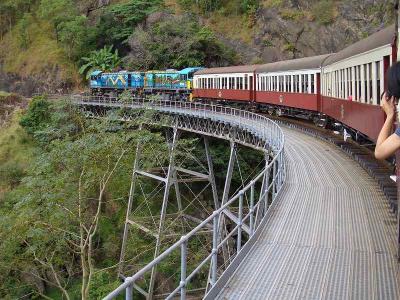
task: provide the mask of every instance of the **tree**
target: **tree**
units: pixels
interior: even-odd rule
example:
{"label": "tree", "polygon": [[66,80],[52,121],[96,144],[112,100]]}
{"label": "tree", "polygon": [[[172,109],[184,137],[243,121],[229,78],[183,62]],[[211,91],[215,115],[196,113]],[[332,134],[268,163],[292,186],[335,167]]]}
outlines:
{"label": "tree", "polygon": [[47,20],[53,24],[56,35],[58,40],[58,31],[59,27],[58,27],[60,23],[65,22],[77,15],[77,12],[74,4],[72,0],[41,0],[38,10],[38,15],[43,19]]}
{"label": "tree", "polygon": [[83,44],[85,39],[85,35],[87,34],[86,25],[87,20],[85,16],[77,16],[62,22],[57,25],[57,30],[60,42],[61,42],[66,46],[67,50],[67,54],[68,58],[78,58],[81,51],[84,46]]}
{"label": "tree", "polygon": [[[135,154],[132,150],[139,140],[145,140],[152,143],[152,147],[157,148],[162,144],[158,135],[145,131],[131,131],[128,127],[120,126],[111,118],[103,122],[99,120],[89,121],[73,109],[69,111],[70,117],[57,118],[57,122],[44,116],[44,101],[35,100],[26,113],[26,126],[34,137],[38,137],[43,127],[49,132],[53,132],[59,121],[64,120],[66,128],[81,128],[75,135],[67,134],[48,140],[48,145],[31,166],[19,185],[0,203],[0,214],[5,217],[0,220],[0,297],[18,298],[25,294],[38,295],[47,298],[48,287],[59,289],[59,298],[70,299],[78,297],[71,290],[72,279],[81,278],[80,293],[82,299],[89,299],[95,283],[104,285],[104,280],[111,280],[114,288],[117,280],[114,273],[112,277],[99,275],[112,269],[118,265],[104,265],[104,261],[95,259],[104,251],[102,241],[110,238],[101,236],[101,229],[104,219],[108,219],[115,215],[115,200],[125,196],[129,189],[129,176]],[[57,104],[48,104],[47,111],[52,112],[60,108]],[[47,126],[32,126],[35,120],[42,125],[47,118]],[[6,288],[13,285],[11,290]]]}
{"label": "tree", "polygon": [[98,45],[96,47],[102,47],[105,45],[114,45],[123,55],[129,50],[127,46],[127,40],[134,30],[135,27],[145,21],[148,15],[156,11],[163,2],[160,0],[130,0],[117,4],[108,6],[101,15],[98,22],[95,27],[91,27],[95,34],[89,39],[89,43]]}
{"label": "tree", "polygon": [[212,31],[206,27],[202,27],[194,20],[186,16],[176,17],[168,15],[162,18],[147,28],[138,27],[129,39],[129,43],[131,50],[126,60],[130,67],[134,69],[147,69],[181,68],[191,66],[217,66],[230,64],[235,61],[234,52],[219,42]]}
{"label": "tree", "polygon": [[89,78],[90,74],[92,70],[98,69],[102,71],[110,71],[120,66],[122,62],[119,56],[117,48],[113,53],[112,50],[113,46],[105,46],[101,49],[96,51],[91,51],[88,57],[83,57],[82,60],[84,63],[79,70],[79,74],[86,74],[86,78]]}
{"label": "tree", "polygon": [[24,127],[28,133],[32,134],[37,131],[44,128],[46,124],[50,118],[50,114],[49,109],[50,103],[43,96],[39,96],[33,98],[29,104],[29,108],[26,114],[22,116],[20,121],[20,125]]}

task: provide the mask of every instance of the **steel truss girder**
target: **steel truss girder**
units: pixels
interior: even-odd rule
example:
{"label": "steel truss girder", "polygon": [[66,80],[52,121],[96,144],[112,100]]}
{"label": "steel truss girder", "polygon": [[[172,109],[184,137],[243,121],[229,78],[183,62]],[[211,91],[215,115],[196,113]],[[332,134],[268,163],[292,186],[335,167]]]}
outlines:
{"label": "steel truss girder", "polygon": [[[278,150],[271,142],[265,140],[250,128],[244,128],[237,126],[233,126],[227,121],[220,120],[209,118],[206,116],[201,116],[164,112],[157,111],[147,122],[149,123],[171,127],[175,127],[181,130],[188,131],[200,134],[232,141],[257,150],[264,151],[270,151],[274,152]],[[91,113],[91,117],[101,117],[105,116],[107,111],[110,110],[116,109],[116,107],[81,105],[81,110],[87,113],[88,109]],[[126,113],[122,116],[122,120],[127,121],[131,120],[130,114]]]}

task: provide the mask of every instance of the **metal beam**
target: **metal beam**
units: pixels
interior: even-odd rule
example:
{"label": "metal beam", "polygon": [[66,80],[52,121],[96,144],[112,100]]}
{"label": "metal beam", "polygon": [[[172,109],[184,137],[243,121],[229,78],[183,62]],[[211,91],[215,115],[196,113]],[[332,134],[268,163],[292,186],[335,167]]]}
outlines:
{"label": "metal beam", "polygon": [[214,203],[214,209],[219,209],[218,193],[215,178],[213,165],[212,158],[210,151],[208,137],[204,135],[204,143],[206,156],[208,167],[209,176],[208,174],[210,184],[211,184],[212,191]]}
{"label": "metal beam", "polygon": [[155,233],[155,232],[140,224],[132,220],[127,220],[127,224],[128,223],[131,225],[136,227],[149,235],[150,235],[156,238],[158,237],[157,233]]}
{"label": "metal beam", "polygon": [[[128,222],[132,207],[133,200],[133,196],[135,192],[135,183],[137,175],[137,170],[139,165],[139,161],[141,153],[141,143],[142,142],[138,141],[136,148],[134,163],[131,178],[131,183],[128,201],[127,210],[124,227],[123,239],[121,249],[118,271],[119,276],[121,276],[123,271],[123,266],[125,255],[129,226]],[[143,129],[140,125],[139,130]]]}
{"label": "metal beam", "polygon": [[[175,150],[178,138],[178,129],[175,127],[173,130],[172,142],[170,142],[169,160],[169,164],[168,171],[165,183],[165,187],[162,205],[159,226],[158,231],[158,235],[155,248],[154,257],[155,259],[159,254],[161,243],[161,237],[163,230],[165,217],[168,201],[170,190],[171,182],[173,178],[174,166],[174,160]],[[152,300],[154,290],[155,278],[157,265],[154,265],[151,271],[151,275],[148,294],[149,294],[148,299]]]}
{"label": "metal beam", "polygon": [[140,175],[148,177],[165,183],[167,179],[163,177],[156,175],[143,171],[141,171],[137,170],[136,173]]}
{"label": "metal beam", "polygon": [[225,204],[229,196],[229,194],[231,182],[233,171],[234,165],[234,161],[236,149],[236,145],[235,142],[231,141],[230,144],[231,152],[230,150],[230,155],[226,177],[223,194],[222,198],[221,205]]}

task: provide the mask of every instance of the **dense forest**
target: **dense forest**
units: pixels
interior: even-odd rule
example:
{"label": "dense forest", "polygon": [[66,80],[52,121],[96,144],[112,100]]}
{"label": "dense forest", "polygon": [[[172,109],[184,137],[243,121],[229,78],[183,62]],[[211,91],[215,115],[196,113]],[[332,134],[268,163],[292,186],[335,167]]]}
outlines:
{"label": "dense forest", "polygon": [[[390,0],[324,0],[318,1],[286,0],[25,0],[1,0],[0,6],[0,299],[99,299],[119,284],[117,270],[133,161],[135,157],[134,149],[138,143],[146,144],[147,167],[152,168],[152,158],[156,157],[164,163],[166,159],[165,132],[160,127],[146,127],[137,131],[145,116],[141,111],[126,123],[119,122],[120,110],[102,121],[87,118],[62,97],[50,100],[45,94],[63,94],[85,90],[87,73],[96,68],[107,70],[124,69],[141,70],[260,63],[337,51],[349,44],[394,22]],[[150,243],[137,232],[130,239],[133,272],[152,258]],[[257,152],[241,149],[241,175],[234,175],[233,187],[242,185],[241,177],[257,172],[256,164],[263,158]],[[211,141],[218,184],[223,184],[228,145],[218,141]],[[195,157],[201,157],[197,136],[185,135],[180,143],[181,149],[191,149]],[[166,276],[176,271],[177,265],[173,262],[160,267],[158,277],[166,282],[167,286],[177,280]],[[212,202],[203,199],[203,211],[188,203],[188,211],[201,218],[212,211]],[[159,201],[147,208],[153,215],[159,213]],[[139,207],[146,200],[139,197],[135,205]],[[152,188],[146,182],[142,182],[144,190]],[[203,249],[198,244],[192,244],[197,249]],[[32,97],[36,93],[44,95]],[[204,254],[199,250],[196,255]]]}

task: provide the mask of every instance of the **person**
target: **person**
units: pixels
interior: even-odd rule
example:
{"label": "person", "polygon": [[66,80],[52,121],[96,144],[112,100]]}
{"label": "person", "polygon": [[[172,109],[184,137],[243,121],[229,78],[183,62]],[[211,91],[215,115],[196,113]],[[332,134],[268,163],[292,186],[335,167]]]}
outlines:
{"label": "person", "polygon": [[400,62],[398,62],[390,67],[387,74],[388,83],[388,87],[387,91],[382,94],[381,101],[381,106],[383,110],[386,115],[386,119],[378,137],[375,149],[375,157],[378,159],[385,159],[393,155],[400,147],[400,128],[397,128],[393,134],[392,130],[396,117],[396,104],[400,97]]}

